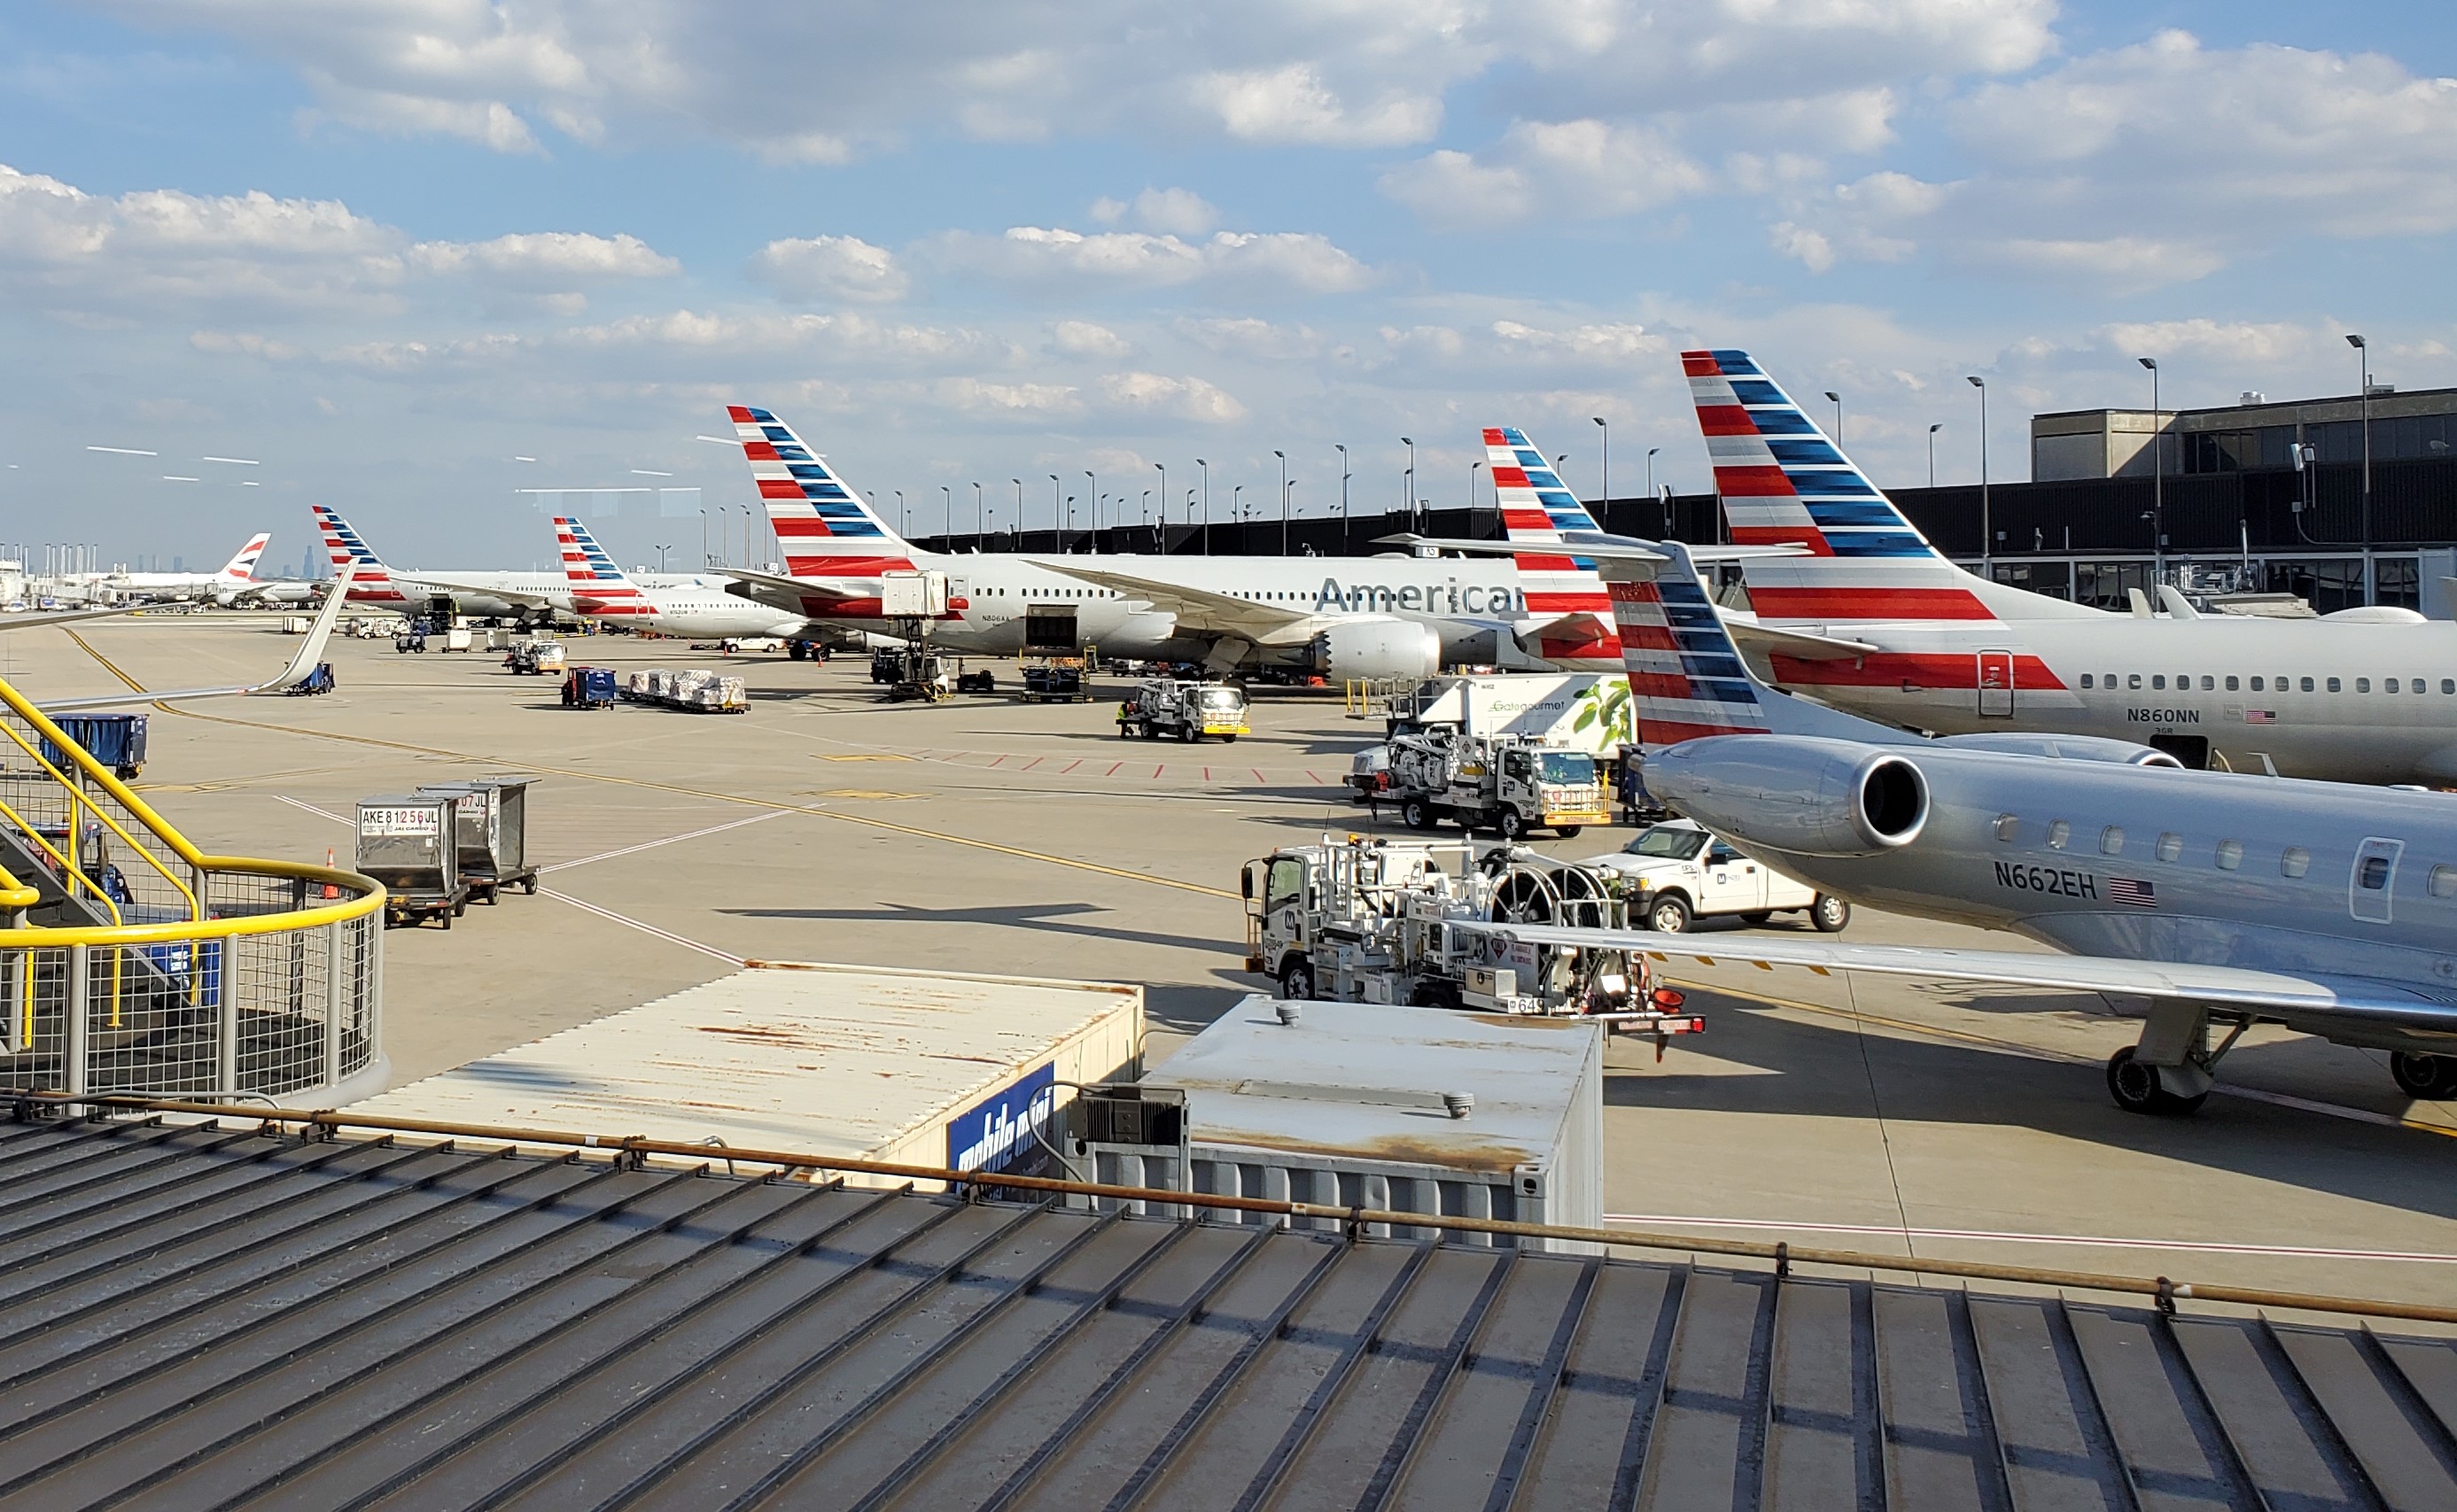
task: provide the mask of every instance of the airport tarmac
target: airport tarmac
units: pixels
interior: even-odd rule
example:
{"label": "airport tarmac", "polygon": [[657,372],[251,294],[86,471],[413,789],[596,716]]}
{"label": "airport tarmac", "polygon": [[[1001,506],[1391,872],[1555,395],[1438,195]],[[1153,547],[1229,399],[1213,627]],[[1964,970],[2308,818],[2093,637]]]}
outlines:
{"label": "airport tarmac", "polygon": [[[386,1044],[397,1084],[724,973],[747,959],[814,959],[1146,983],[1153,1063],[1259,981],[1244,974],[1237,867],[1273,846],[1368,827],[1336,785],[1352,749],[1379,732],[1323,694],[1257,690],[1252,735],[1231,746],[1127,745],[1113,734],[1114,687],[1088,705],[1024,705],[1006,697],[893,707],[878,698],[859,657],[818,665],[770,655],[732,659],[753,689],[747,715],[560,708],[554,680],[512,677],[487,653],[399,656],[386,641],[335,641],[339,692],[323,698],[225,700],[155,713],[140,791],[209,849],[349,862],[355,800],[465,775],[531,773],[530,854],[547,868],[542,895],[474,908],[454,930],[395,930],[386,937]],[[2407,1103],[2389,1083],[2383,1058],[2266,1030],[2225,1061],[2220,1093],[2192,1120],[2131,1117],[2107,1101],[2099,1065],[2137,1026],[2100,999],[1723,968],[1697,996],[1710,1032],[1656,1062],[1651,1047],[1621,1042],[1607,1051],[1606,1209],[1653,1229],[2457,1304],[2457,1194],[2446,1178],[2457,1110]],[[0,636],[0,671],[35,699],[107,691],[118,672],[153,687],[267,676],[295,646],[268,616],[145,617]],[[1864,911],[1848,939],[2023,949],[2013,937]],[[718,664],[679,643],[579,638],[573,660],[622,667]],[[1630,832],[1618,826],[1541,848],[1580,856],[1617,847]]]}

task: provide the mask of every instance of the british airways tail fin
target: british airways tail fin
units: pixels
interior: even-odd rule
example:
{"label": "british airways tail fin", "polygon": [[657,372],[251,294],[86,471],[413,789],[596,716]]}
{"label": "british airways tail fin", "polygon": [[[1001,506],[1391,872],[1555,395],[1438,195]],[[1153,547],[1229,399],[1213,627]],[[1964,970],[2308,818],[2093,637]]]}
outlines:
{"label": "british airways tail fin", "polygon": [[1983,622],[2006,618],[2087,617],[2096,611],[1986,581],[1953,564],[1930,542],[1778,384],[1744,350],[1685,351],[1683,361],[1734,542],[1796,546],[1802,555],[1747,562],[1744,569],[1753,610],[1766,623],[1833,625],[1856,623]]}
{"label": "british airways tail fin", "polygon": [[1600,572],[1608,589],[1632,697],[1635,731],[1641,748],[1649,751],[1709,735],[1765,733],[1813,735],[1879,744],[1903,744],[1918,737],[1788,695],[1760,683],[1730,638],[1685,549],[1679,542],[1620,542],[1617,537],[1593,541]]}
{"label": "british airways tail fin", "polygon": [[326,505],[310,505],[339,579],[345,564],[352,568],[348,588],[350,598],[363,602],[397,602],[403,598],[384,565],[364,540],[339,513]]}
{"label": "british airways tail fin", "polygon": [[788,426],[767,410],[738,405],[728,407],[791,577],[877,579],[886,572],[914,569],[912,548]]}
{"label": "british airways tail fin", "polygon": [[257,533],[216,576],[231,584],[252,580],[253,569],[270,541],[270,532]]}

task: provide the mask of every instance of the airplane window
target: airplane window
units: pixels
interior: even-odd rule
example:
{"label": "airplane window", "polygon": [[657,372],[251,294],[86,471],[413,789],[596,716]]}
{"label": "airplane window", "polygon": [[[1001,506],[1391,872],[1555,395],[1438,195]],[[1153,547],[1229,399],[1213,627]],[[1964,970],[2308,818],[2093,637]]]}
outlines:
{"label": "airplane window", "polygon": [[2358,887],[2367,890],[2384,890],[2387,885],[2391,865],[2386,857],[2375,855],[2363,858],[2359,868],[2357,877]]}
{"label": "airplane window", "polygon": [[2307,873],[2310,862],[2309,851],[2303,848],[2290,847],[2283,850],[2280,864],[2282,875],[2291,878],[2300,878]]}
{"label": "airplane window", "polygon": [[2109,826],[2103,828],[2099,840],[2099,848],[2101,853],[2111,855],[2121,854],[2124,843],[2124,832],[2120,827]]}
{"label": "airplane window", "polygon": [[2327,690],[2333,693],[2342,691],[2341,681],[2338,677],[2329,677],[2327,681]]}
{"label": "airplane window", "polygon": [[2314,690],[2314,680],[2309,677],[2301,678],[2301,690],[2304,692],[2310,692]]}
{"label": "airplane window", "polygon": [[2216,865],[2221,869],[2234,870],[2240,867],[2244,848],[2240,841],[2234,840],[2220,841],[2216,849],[2215,858]]}
{"label": "airplane window", "polygon": [[2094,686],[2093,674],[2086,673],[2081,675],[2080,682],[2081,688],[2088,690]]}
{"label": "airplane window", "polygon": [[2103,674],[2102,679],[2102,684],[2112,690],[2117,686],[2117,677],[2114,674]]}
{"label": "airplane window", "polygon": [[2261,676],[2252,676],[2249,681],[2249,686],[2252,691],[2263,691],[2264,682]]}
{"label": "airplane window", "polygon": [[2442,694],[2457,694],[2457,679],[2442,679],[2441,688]]}
{"label": "airplane window", "polygon": [[2053,848],[2065,849],[2070,837],[2071,828],[2068,822],[2058,819],[2050,825],[2048,830],[2048,843]]}
{"label": "airplane window", "polygon": [[2140,688],[2142,680],[2141,674],[2132,674],[2128,676],[2127,686],[2131,688]]}
{"label": "airplane window", "polygon": [[2179,858],[2183,843],[2181,835],[2173,832],[2165,832],[2160,835],[2157,844],[2156,852],[2158,859],[2163,862],[2174,862]]}
{"label": "airplane window", "polygon": [[1997,815],[1993,825],[1993,833],[2000,842],[2012,842],[2017,838],[2019,824],[2017,816],[2010,813]]}
{"label": "airplane window", "polygon": [[2427,888],[2431,896],[2441,898],[2457,896],[2457,868],[2447,865],[2437,865],[2432,868],[2428,875]]}
{"label": "airplane window", "polygon": [[2164,675],[2152,675],[2152,685],[2154,689],[2163,690],[2166,685],[2166,680]]}
{"label": "airplane window", "polygon": [[2383,691],[2393,694],[2400,691],[2400,680],[2393,678],[2385,680]]}
{"label": "airplane window", "polygon": [[2239,678],[2235,675],[2228,675],[2224,681],[2224,688],[2228,691],[2235,691],[2239,689]]}
{"label": "airplane window", "polygon": [[2370,680],[2366,678],[2357,678],[2356,683],[2356,690],[2360,693],[2366,693],[2370,691]]}
{"label": "airplane window", "polygon": [[2200,681],[2200,686],[2203,691],[2214,690],[2214,679],[2209,675],[2202,675]]}

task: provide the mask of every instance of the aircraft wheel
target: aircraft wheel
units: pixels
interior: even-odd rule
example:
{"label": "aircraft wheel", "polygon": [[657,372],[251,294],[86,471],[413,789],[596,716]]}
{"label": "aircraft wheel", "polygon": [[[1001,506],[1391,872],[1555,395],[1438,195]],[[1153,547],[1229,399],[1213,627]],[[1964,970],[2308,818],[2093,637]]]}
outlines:
{"label": "aircraft wheel", "polygon": [[2391,1075],[2402,1092],[2418,1100],[2440,1100],[2457,1094],[2457,1057],[2425,1053],[2401,1052],[2392,1053],[2390,1060]]}
{"label": "aircraft wheel", "polygon": [[1285,1000],[1310,1000],[1315,996],[1313,972],[1310,963],[1302,958],[1291,958],[1282,969],[1279,978],[1280,995]]}
{"label": "aircraft wheel", "polygon": [[1691,911],[1685,900],[1674,893],[1658,896],[1650,905],[1645,915],[1646,927],[1658,932],[1675,934],[1685,932],[1691,921]]}
{"label": "aircraft wheel", "polygon": [[2182,1098],[2167,1091],[2156,1068],[2136,1061],[2136,1047],[2127,1046],[2115,1052],[2107,1063],[2105,1076],[2111,1097],[2121,1111],[2154,1116],[2178,1116],[2193,1114],[2206,1101],[2207,1093]]}
{"label": "aircraft wheel", "polygon": [[1851,910],[1848,901],[1822,893],[1816,896],[1807,911],[1812,926],[1820,932],[1833,933],[1841,931],[1849,922]]}

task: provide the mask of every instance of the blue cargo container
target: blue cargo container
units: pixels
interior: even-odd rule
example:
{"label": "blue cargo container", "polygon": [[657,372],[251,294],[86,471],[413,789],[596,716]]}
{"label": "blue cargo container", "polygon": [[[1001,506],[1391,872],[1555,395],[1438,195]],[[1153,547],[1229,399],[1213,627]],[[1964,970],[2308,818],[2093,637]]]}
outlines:
{"label": "blue cargo container", "polygon": [[[67,737],[124,780],[139,774],[147,754],[148,715],[141,714],[63,714],[52,721]],[[64,767],[70,765],[67,754],[46,738],[41,744],[44,758],[55,766]]]}

